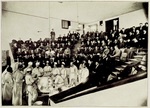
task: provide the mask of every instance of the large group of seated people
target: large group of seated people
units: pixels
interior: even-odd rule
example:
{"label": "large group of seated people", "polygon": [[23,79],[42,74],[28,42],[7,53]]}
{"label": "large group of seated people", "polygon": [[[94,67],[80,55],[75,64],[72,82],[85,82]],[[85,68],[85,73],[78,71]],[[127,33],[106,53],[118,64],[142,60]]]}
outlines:
{"label": "large group of seated people", "polygon": [[[26,90],[29,96],[28,103],[30,106],[35,101],[38,95],[37,91],[35,90],[37,85],[38,78],[43,77],[50,77],[52,83],[50,83],[51,87],[60,90],[61,87],[73,87],[79,85],[77,84],[86,83],[91,86],[95,85],[98,86],[104,84],[108,81],[108,77],[112,72],[115,67],[116,66],[121,63],[121,59],[122,51],[121,49],[126,49],[127,54],[127,58],[132,58],[134,51],[132,48],[138,49],[139,48],[147,49],[148,33],[148,23],[146,23],[143,26],[141,22],[139,27],[132,26],[132,28],[124,29],[124,28],[116,30],[112,30],[109,32],[88,32],[80,36],[80,34],[75,32],[71,33],[69,32],[67,36],[64,35],[63,37],[59,36],[55,41],[51,41],[50,39],[46,39],[42,40],[42,39],[33,42],[31,38],[27,41],[19,40],[18,41],[14,40],[12,41],[11,46],[14,58],[17,65],[17,69],[13,69],[10,67],[7,68],[8,74],[14,73],[13,77],[10,77],[10,75],[7,75],[8,78],[4,78],[4,84],[6,79],[13,85],[13,81],[18,84],[24,80],[27,86]],[[16,97],[17,96],[13,95],[13,104],[15,105],[19,104],[20,105],[23,103],[20,101],[15,101]],[[80,44],[80,46],[74,50],[76,44]],[[9,88],[11,89],[5,91],[11,92],[13,88]],[[5,93],[3,98],[7,97]],[[16,94],[17,91],[13,89]]]}
{"label": "large group of seated people", "polygon": [[53,65],[54,64],[52,63],[57,62],[60,67],[60,65],[61,62],[66,62],[63,60],[67,60],[64,58],[71,59],[69,58],[72,54],[73,53],[71,49],[73,49],[75,44],[78,42],[79,38],[79,33],[71,33],[69,32],[66,37],[65,34],[63,37],[59,36],[56,40],[52,41],[49,40],[51,39],[47,39],[47,38],[43,40],[41,38],[37,41],[32,41],[32,39],[26,40],[24,43],[21,39],[17,41],[16,40],[12,40],[12,44],[11,42],[13,52],[13,56],[16,62],[17,60],[25,65],[23,66],[26,67],[27,67],[28,62],[31,61],[33,62],[33,66],[35,66],[35,62],[38,61],[40,62],[40,66],[44,67],[44,64],[45,66],[47,59],[50,63],[52,67]]}

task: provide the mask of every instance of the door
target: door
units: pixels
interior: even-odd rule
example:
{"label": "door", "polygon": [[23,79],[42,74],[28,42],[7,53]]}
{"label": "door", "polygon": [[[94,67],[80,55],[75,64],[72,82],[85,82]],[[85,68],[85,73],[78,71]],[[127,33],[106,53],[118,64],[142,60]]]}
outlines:
{"label": "door", "polygon": [[106,32],[110,32],[112,30],[117,30],[119,27],[119,18],[114,18],[116,19],[112,19],[105,22],[106,24]]}

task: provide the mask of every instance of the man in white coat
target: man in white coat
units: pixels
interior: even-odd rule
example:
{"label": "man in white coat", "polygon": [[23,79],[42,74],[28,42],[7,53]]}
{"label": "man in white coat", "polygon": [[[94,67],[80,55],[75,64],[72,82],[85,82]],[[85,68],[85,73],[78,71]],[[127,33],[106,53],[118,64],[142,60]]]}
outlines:
{"label": "man in white coat", "polygon": [[76,86],[78,83],[78,71],[77,67],[72,63],[74,62],[70,62],[69,76],[69,84],[72,88],[72,86]]}
{"label": "man in white coat", "polygon": [[49,66],[49,61],[46,61],[46,65],[43,70],[44,70],[44,76],[51,76],[52,69],[50,65]]}
{"label": "man in white coat", "polygon": [[64,68],[65,63],[63,62],[62,61],[60,72],[60,74],[64,81],[65,85],[68,85],[68,81],[67,72],[66,68]]}
{"label": "man in white coat", "polygon": [[89,71],[84,62],[81,66],[81,69],[79,71],[79,83],[86,83],[88,80],[89,75]]}
{"label": "man in white coat", "polygon": [[27,69],[27,73],[25,77],[25,80],[27,87],[28,100],[28,104],[29,106],[33,105],[34,101],[36,101],[36,100],[38,96],[38,94],[36,88],[32,85],[34,85],[35,79],[32,78],[31,73],[31,69],[29,69],[31,68]]}
{"label": "man in white coat", "polygon": [[36,78],[37,77],[41,77],[43,74],[43,68],[40,67],[40,62],[36,62],[36,66],[32,71],[32,77]]}
{"label": "man in white coat", "polygon": [[28,69],[31,69],[32,72],[33,66],[33,62],[28,62],[28,66],[24,69],[24,74],[26,74]]}

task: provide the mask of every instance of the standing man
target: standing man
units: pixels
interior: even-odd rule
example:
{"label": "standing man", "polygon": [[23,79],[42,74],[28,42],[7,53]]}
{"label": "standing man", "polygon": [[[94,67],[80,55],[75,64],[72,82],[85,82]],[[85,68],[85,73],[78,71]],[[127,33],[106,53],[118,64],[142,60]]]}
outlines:
{"label": "standing man", "polygon": [[79,83],[86,83],[89,79],[89,72],[88,68],[87,68],[85,63],[82,63],[81,68],[79,72]]}
{"label": "standing man", "polygon": [[11,67],[8,67],[5,74],[3,74],[2,79],[2,99],[3,103],[2,101],[3,105],[11,105],[12,104],[11,100],[12,102],[12,95],[13,85],[14,87],[13,82],[13,78],[12,73],[13,71]]}
{"label": "standing man", "polygon": [[78,69],[77,68],[71,60],[70,64],[70,68],[69,77],[69,85],[72,87],[77,85],[78,81],[77,82],[78,77],[77,79],[78,75]]}
{"label": "standing man", "polygon": [[65,86],[68,85],[68,80],[67,71],[65,67],[64,68],[65,63],[63,62],[62,61],[60,72],[60,74],[64,81]]}
{"label": "standing man", "polygon": [[93,71],[93,78],[96,80],[92,80],[92,84],[97,85],[95,86],[99,86],[101,84],[102,74],[101,67],[102,67],[97,59],[96,61],[95,59],[95,67]]}
{"label": "standing man", "polygon": [[55,39],[55,32],[53,28],[51,32],[50,31],[51,39],[53,42]]}
{"label": "standing man", "polygon": [[22,79],[24,78],[23,67],[22,65],[19,65],[17,71],[13,73],[13,78],[14,84],[12,92],[13,92],[12,99],[12,104],[15,105],[22,105],[22,92],[23,88],[22,85],[24,80]]}
{"label": "standing man", "polygon": [[27,91],[26,91],[28,95],[28,104],[29,106],[33,105],[33,104],[36,100],[38,96],[38,94],[37,90],[34,86],[34,84],[36,80],[37,79],[34,79],[31,75],[31,71],[33,71],[29,68],[28,67],[27,72],[25,76],[25,82],[27,86],[27,90],[26,88]]}

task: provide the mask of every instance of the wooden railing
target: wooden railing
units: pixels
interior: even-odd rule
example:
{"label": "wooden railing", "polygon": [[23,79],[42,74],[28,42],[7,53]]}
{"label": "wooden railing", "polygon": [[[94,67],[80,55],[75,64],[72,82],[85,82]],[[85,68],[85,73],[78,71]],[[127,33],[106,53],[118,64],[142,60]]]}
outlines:
{"label": "wooden railing", "polygon": [[[127,78],[123,79],[113,82],[108,82],[104,85],[102,85],[98,87],[92,87],[88,89],[85,88],[86,89],[82,90],[81,89],[82,87],[84,88],[84,85],[80,85],[71,89],[68,90],[52,96],[48,98],[50,98],[54,103],[57,103],[69,100],[77,97],[91,93],[97,92],[98,91],[107,89],[121,85],[132,82],[146,78],[147,78],[147,72],[139,72],[138,74],[131,76],[130,76]],[[81,91],[79,91],[78,88],[81,90]]]}

